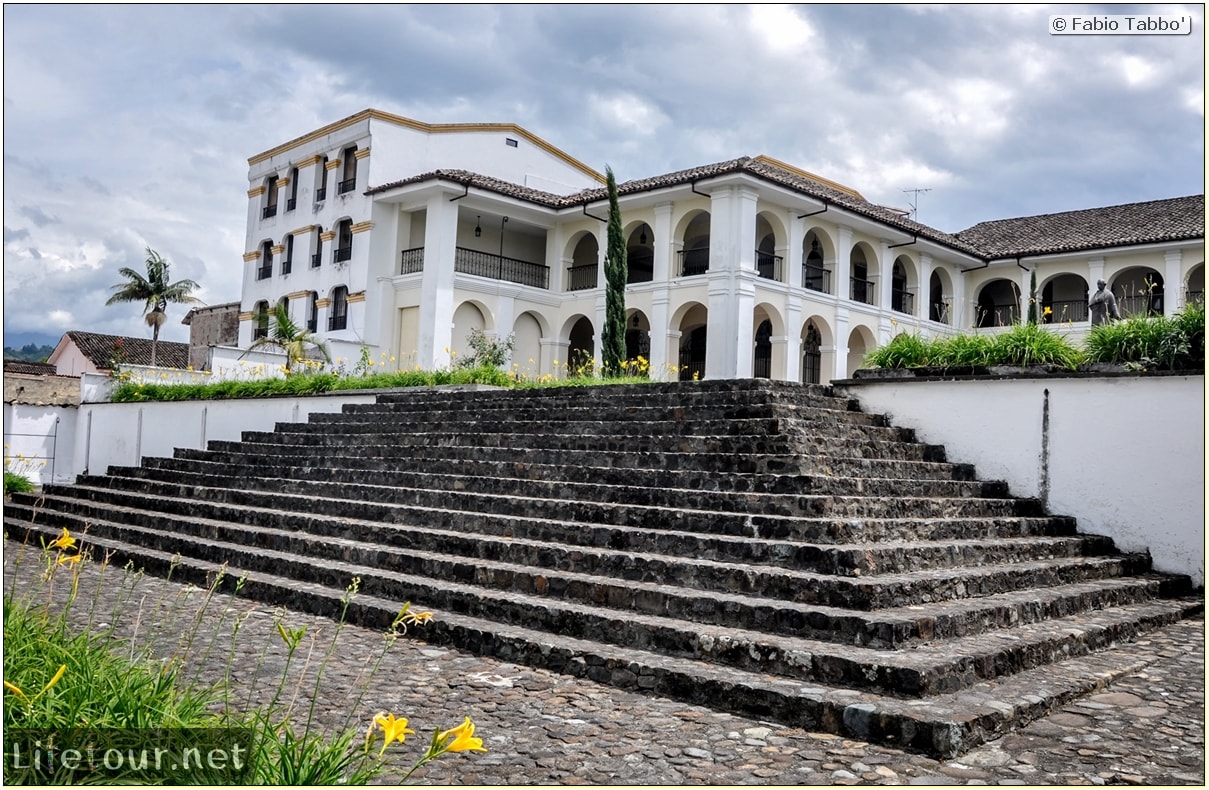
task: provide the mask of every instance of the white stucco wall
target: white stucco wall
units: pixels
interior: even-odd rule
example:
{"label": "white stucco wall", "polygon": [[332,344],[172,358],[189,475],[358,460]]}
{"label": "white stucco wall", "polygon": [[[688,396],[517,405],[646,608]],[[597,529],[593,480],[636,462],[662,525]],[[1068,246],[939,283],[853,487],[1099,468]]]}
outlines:
{"label": "white stucco wall", "polygon": [[74,459],[76,422],[78,409],[74,406],[52,406],[5,403],[3,407],[4,453],[6,463],[11,460],[10,471],[22,474],[38,485],[53,482],[70,482],[75,479],[76,467]]}
{"label": "white stucco wall", "polygon": [[[975,464],[980,479],[1007,481],[1014,495],[1044,498],[1051,513],[1076,516],[1080,531],[1110,536],[1122,551],[1150,550],[1156,570],[1191,575],[1198,586],[1204,584],[1205,536],[1205,384],[1203,376],[1079,377],[1021,379],[924,381],[911,379],[839,383],[840,388],[859,399],[864,411],[888,414],[896,425],[915,429],[920,440],[945,446],[950,461]],[[1043,426],[1048,398],[1048,431]]]}
{"label": "white stucco wall", "polygon": [[277,422],[302,422],[312,413],[340,411],[344,403],[372,403],[376,397],[372,394],[335,393],[330,395],[207,401],[131,403],[87,403],[80,407],[75,437],[73,476],[86,471],[103,475],[111,465],[136,466],[144,457],[171,457],[175,448],[202,449],[211,440],[240,440],[242,431],[272,431]]}

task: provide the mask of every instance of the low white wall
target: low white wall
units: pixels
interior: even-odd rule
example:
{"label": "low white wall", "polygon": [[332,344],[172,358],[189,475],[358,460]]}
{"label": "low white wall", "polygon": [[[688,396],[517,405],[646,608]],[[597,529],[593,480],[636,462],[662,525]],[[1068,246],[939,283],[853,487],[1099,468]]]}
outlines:
{"label": "low white wall", "polygon": [[888,414],[896,425],[915,429],[921,441],[944,445],[951,461],[975,464],[980,479],[1007,481],[1014,495],[1043,498],[1052,513],[1076,516],[1081,532],[1111,536],[1120,549],[1130,551],[1150,550],[1156,570],[1191,575],[1198,586],[1204,585],[1205,533],[1205,381],[1199,376],[1056,377],[977,380],[867,380],[838,382],[836,386],[859,400],[864,411]]}
{"label": "low white wall", "polygon": [[11,471],[24,475],[37,485],[53,482],[66,483],[75,479],[76,467],[74,457],[78,408],[74,406],[51,406],[5,403],[3,407],[4,451],[5,460]]}
{"label": "low white wall", "polygon": [[174,448],[203,449],[211,440],[240,440],[242,431],[272,431],[278,422],[303,422],[311,413],[338,412],[345,403],[373,403],[376,395],[339,392],[309,397],[282,397],[204,401],[128,403],[91,403],[80,406],[75,441],[73,476],[85,472],[104,474],[110,466],[136,466],[145,457],[172,457]]}

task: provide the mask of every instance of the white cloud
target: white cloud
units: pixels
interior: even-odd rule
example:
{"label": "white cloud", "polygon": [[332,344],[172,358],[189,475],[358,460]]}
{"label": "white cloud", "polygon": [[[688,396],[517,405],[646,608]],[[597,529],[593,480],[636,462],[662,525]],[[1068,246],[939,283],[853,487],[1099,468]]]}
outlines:
{"label": "white cloud", "polygon": [[796,13],[791,6],[779,4],[760,4],[749,7],[750,17],[749,24],[759,41],[778,55],[808,55],[807,45],[816,40],[816,33],[808,21]]}
{"label": "white cloud", "polygon": [[599,122],[615,128],[619,133],[640,136],[650,136],[661,130],[668,123],[668,118],[656,105],[634,94],[622,93],[609,96],[595,94],[589,95],[588,102],[591,115]]}

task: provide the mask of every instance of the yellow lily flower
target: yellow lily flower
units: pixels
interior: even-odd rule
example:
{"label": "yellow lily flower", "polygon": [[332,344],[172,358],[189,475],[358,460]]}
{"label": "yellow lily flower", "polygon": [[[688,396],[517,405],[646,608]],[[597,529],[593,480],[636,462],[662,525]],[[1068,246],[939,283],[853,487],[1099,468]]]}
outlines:
{"label": "yellow lily flower", "polygon": [[26,696],[22,690],[18,687],[11,683],[7,681],[3,681],[3,686],[10,691],[21,697],[25,697]]}
{"label": "yellow lily flower", "polygon": [[410,624],[424,624],[432,621],[433,617],[433,613],[425,611],[414,613],[409,612],[403,615],[404,621]]}
{"label": "yellow lily flower", "polygon": [[49,548],[63,550],[71,548],[76,545],[76,540],[65,526],[62,531],[62,535],[54,541],[49,544]]}
{"label": "yellow lily flower", "polygon": [[405,735],[414,734],[414,730],[408,727],[408,719],[404,718],[396,719],[394,714],[379,713],[374,719],[374,723],[384,731],[384,740],[382,751],[394,741],[405,743]]}
{"label": "yellow lily flower", "polygon": [[58,558],[57,563],[59,565],[70,563],[71,564],[79,564],[82,555],[76,554],[74,555],[62,555]]}
{"label": "yellow lily flower", "polygon": [[60,666],[60,667],[49,683],[44,688],[41,693],[44,693],[57,684],[64,675],[68,666],[64,664]]}
{"label": "yellow lily flower", "polygon": [[439,734],[438,741],[443,742],[452,737],[451,741],[445,746],[445,750],[451,752],[474,751],[487,751],[482,744],[482,739],[473,737],[475,726],[468,715],[463,724]]}

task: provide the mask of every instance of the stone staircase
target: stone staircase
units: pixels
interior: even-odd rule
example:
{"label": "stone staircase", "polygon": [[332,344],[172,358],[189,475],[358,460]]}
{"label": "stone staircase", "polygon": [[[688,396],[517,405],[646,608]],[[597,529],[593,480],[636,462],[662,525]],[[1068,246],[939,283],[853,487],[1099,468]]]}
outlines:
{"label": "stone staircase", "polygon": [[353,576],[362,582],[348,615],[357,623],[386,628],[404,600],[437,614],[422,636],[430,641],[792,726],[842,733],[950,757],[1133,670],[1114,657],[1113,645],[1201,610],[1188,578],[1154,574],[1147,555],[1118,553],[1109,538],[1077,533],[1073,517],[1048,515],[1037,500],[1013,498],[1002,483],[977,481],[971,466],[946,462],[943,448],[925,444],[825,387],[754,380],[541,390],[395,391],[343,411],[191,450],[13,498],[3,514],[8,535],[86,533],[86,543],[156,572],[201,583],[218,563],[249,579],[242,595],[319,614],[334,615]]}

